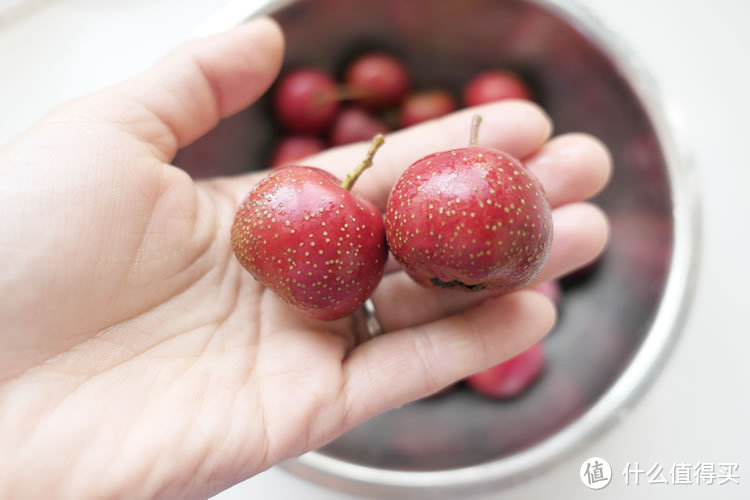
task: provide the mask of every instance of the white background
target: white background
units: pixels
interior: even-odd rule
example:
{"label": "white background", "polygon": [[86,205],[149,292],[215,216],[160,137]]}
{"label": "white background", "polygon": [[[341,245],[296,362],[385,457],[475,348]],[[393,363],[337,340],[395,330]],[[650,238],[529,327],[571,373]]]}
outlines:
{"label": "white background", "polygon": [[[498,499],[589,498],[627,499],[750,498],[750,399],[746,384],[750,381],[750,331],[746,314],[750,306],[748,253],[750,164],[747,147],[750,143],[750,100],[749,96],[750,2],[742,0],[628,0],[584,0],[586,4],[633,47],[670,98],[677,103],[690,136],[689,140],[700,175],[704,202],[704,248],[697,297],[684,334],[666,369],[637,408],[609,433],[542,476],[514,488],[485,497]],[[0,0],[0,145],[58,103],[125,78],[150,64],[180,41],[189,38],[199,23],[223,4],[223,0],[25,0]],[[651,485],[625,486],[621,471],[627,461],[649,466],[657,461],[667,468],[674,462],[739,462],[742,484],[708,487]],[[274,468],[220,495],[223,500],[246,498],[330,500],[352,498],[318,488]],[[615,477],[606,490],[587,491],[577,477],[581,461],[592,455],[606,458],[612,466]]]}

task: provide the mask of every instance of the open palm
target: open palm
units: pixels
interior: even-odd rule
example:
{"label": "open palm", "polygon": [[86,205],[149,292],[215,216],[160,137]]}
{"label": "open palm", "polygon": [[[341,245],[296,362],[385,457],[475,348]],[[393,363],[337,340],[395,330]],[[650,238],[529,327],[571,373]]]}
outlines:
{"label": "open palm", "polygon": [[[320,446],[372,416],[438,390],[459,379],[508,358],[542,337],[555,321],[552,305],[538,293],[519,292],[502,296],[420,288],[393,265],[372,298],[387,334],[356,346],[352,317],[332,322],[312,321],[291,310],[246,273],[232,255],[229,231],[236,205],[263,173],[196,182],[170,163],[177,151],[258,98],[274,80],[282,59],[283,41],[276,25],[261,19],[224,34],[190,43],[138,78],[57,109],[0,151],[0,294],[0,464],[0,497],[102,498],[107,497],[204,497],[288,458]],[[594,258],[605,245],[608,225],[596,207],[580,202],[604,187],[611,168],[606,150],[594,139],[577,133],[548,141],[551,124],[537,107],[520,101],[482,107],[484,122],[479,144],[499,148],[524,159],[544,184],[554,209],[555,234],[551,256],[538,282],[564,274]],[[373,167],[363,175],[354,191],[383,208],[391,185],[411,162],[428,153],[466,144],[470,110],[389,136]],[[343,176],[364,154],[366,143],[328,151],[304,162]]]}

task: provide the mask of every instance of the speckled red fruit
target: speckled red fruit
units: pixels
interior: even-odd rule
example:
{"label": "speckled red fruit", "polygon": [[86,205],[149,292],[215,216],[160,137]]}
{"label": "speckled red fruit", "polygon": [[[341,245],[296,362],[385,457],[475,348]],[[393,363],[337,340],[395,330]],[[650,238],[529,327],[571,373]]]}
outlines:
{"label": "speckled red fruit", "polygon": [[361,94],[362,96],[355,99],[358,104],[370,110],[380,110],[396,104],[402,100],[408,90],[409,84],[408,74],[404,65],[396,58],[386,53],[376,52],[363,55],[354,60],[346,71],[345,80],[349,90],[356,95]]}
{"label": "speckled red fruit", "polygon": [[456,103],[454,98],[449,92],[441,90],[434,90],[412,94],[405,99],[402,105],[400,113],[400,122],[402,127],[406,127],[443,116],[456,110]]}
{"label": "speckled red fruit", "polygon": [[464,104],[469,107],[507,99],[525,99],[529,100],[532,98],[531,93],[523,81],[514,74],[506,71],[488,71],[480,74],[470,81],[464,89],[463,98]]}
{"label": "speckled red fruit", "polygon": [[539,181],[520,161],[501,151],[478,147],[469,147],[431,154],[415,162],[400,177],[389,196],[385,216],[386,235],[392,254],[415,280],[425,286],[456,287],[470,290],[495,289],[508,291],[526,285],[539,273],[547,258],[552,241],[552,223],[550,206]]}
{"label": "speckled red fruit", "polygon": [[331,128],[330,141],[333,146],[343,145],[361,141],[370,140],[379,133],[386,133],[390,130],[387,125],[381,121],[373,117],[364,111],[356,108],[348,108],[340,112],[336,118]]}
{"label": "speckled red fruit", "polygon": [[316,137],[298,136],[289,136],[281,139],[272,153],[271,166],[276,167],[290,164],[296,161],[325,150],[325,143]]}
{"label": "speckled red fruit", "polygon": [[333,320],[351,313],[363,304],[378,284],[383,274],[387,253],[381,214],[370,202],[356,197],[340,185],[340,181],[325,171],[311,167],[291,166],[271,174],[252,189],[237,211],[232,228],[232,246],[237,259],[257,280],[280,296],[287,303],[317,319]]}
{"label": "speckled red fruit", "polygon": [[545,356],[542,343],[537,343],[514,357],[482,372],[472,375],[466,379],[467,385],[480,394],[493,398],[502,399],[511,398],[519,395],[532,385],[542,372],[545,364]]}
{"label": "speckled red fruit", "polygon": [[301,134],[312,134],[319,133],[329,125],[334,119],[339,107],[339,101],[338,90],[334,81],[328,74],[320,70],[312,68],[305,68],[296,70],[285,75],[281,79],[274,95],[274,107],[276,116],[283,125],[293,132]]}

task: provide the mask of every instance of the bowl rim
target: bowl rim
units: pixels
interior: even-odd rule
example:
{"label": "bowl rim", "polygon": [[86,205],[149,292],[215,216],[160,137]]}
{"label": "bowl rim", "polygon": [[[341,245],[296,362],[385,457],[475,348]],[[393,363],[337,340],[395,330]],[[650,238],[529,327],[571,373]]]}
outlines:
{"label": "bowl rim", "polygon": [[[539,6],[571,25],[609,56],[617,71],[623,76],[639,99],[654,128],[665,157],[672,199],[673,227],[673,252],[666,285],[655,317],[641,345],[623,372],[599,399],[577,419],[537,444],[504,458],[465,467],[435,471],[399,471],[355,464],[312,451],[282,464],[285,469],[301,477],[334,489],[367,494],[397,493],[410,496],[437,490],[467,490],[510,485],[537,476],[560,459],[568,457],[612,428],[641,398],[662,370],[680,335],[689,314],[699,270],[702,225],[697,173],[685,141],[687,135],[674,103],[661,91],[649,72],[630,49],[594,14],[576,0],[526,0]],[[272,13],[296,0],[232,0],[199,25],[195,35],[203,36],[228,30],[252,17]]]}

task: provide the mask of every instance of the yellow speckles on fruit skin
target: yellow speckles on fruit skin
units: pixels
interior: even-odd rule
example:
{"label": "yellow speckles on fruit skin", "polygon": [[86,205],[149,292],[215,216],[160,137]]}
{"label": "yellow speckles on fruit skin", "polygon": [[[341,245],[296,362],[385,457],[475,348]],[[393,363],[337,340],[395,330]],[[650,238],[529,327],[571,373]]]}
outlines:
{"label": "yellow speckles on fruit skin", "polygon": [[[372,292],[381,278],[387,255],[382,219],[376,209],[369,202],[358,200],[339,187],[339,180],[331,180],[330,175],[319,170],[303,167],[290,167],[295,175],[276,173],[263,180],[251,191],[238,209],[232,228],[232,246],[238,260],[260,283],[276,292],[284,301],[318,319],[334,319],[355,311]],[[348,243],[346,252],[340,258],[336,252],[337,248],[328,231],[346,225],[341,239]],[[309,176],[322,178],[320,182],[309,182]],[[254,222],[261,218],[267,222],[261,225]]]}
{"label": "yellow speckles on fruit skin", "polygon": [[[523,285],[535,275],[544,263],[551,240],[551,229],[530,226],[527,221],[549,219],[549,208],[538,181],[521,163],[501,153],[478,147],[479,151],[455,150],[438,157],[434,155],[416,162],[406,170],[393,189],[386,208],[385,223],[388,242],[395,258],[421,283],[430,283],[436,277],[442,281],[483,282],[490,288],[508,289]],[[544,200],[544,204],[530,203],[531,200]]]}

